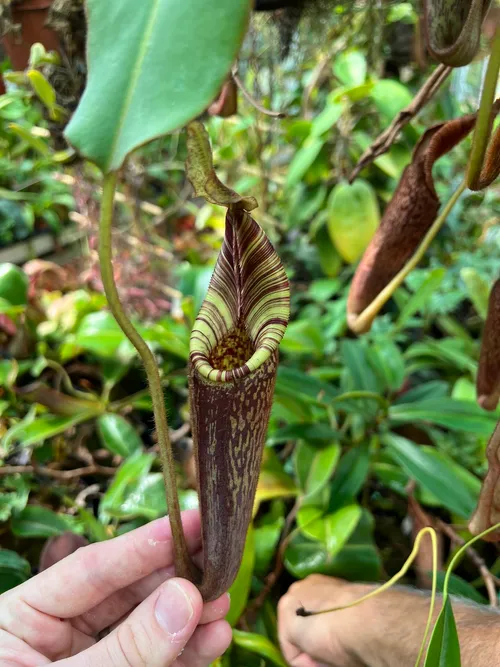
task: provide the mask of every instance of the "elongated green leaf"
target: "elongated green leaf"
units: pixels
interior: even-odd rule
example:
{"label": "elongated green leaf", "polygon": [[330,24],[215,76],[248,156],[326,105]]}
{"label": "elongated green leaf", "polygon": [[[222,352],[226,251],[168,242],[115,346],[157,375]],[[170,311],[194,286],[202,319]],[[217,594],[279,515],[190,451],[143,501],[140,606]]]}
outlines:
{"label": "elongated green leaf", "polygon": [[459,401],[448,398],[437,398],[417,402],[394,405],[389,409],[389,418],[393,424],[412,423],[420,421],[436,424],[450,429],[472,433],[489,437],[496,424],[498,418],[493,414],[486,412],[477,406],[467,401]]}
{"label": "elongated green leaf", "polygon": [[311,129],[311,137],[319,137],[329,130],[335,125],[342,115],[343,107],[341,103],[329,103],[326,107],[313,121]]}
{"label": "elongated green leaf", "polygon": [[437,457],[428,450],[418,446],[406,439],[389,432],[382,437],[383,442],[387,445],[392,456],[398,462],[411,478],[415,480],[439,499],[442,505],[462,517],[467,518],[472,514],[478,500],[480,484],[470,473],[456,464],[448,457],[440,452]]}
{"label": "elongated green leaf", "polygon": [[332,511],[339,509],[348,503],[352,502],[362,487],[368,474],[370,462],[370,456],[368,447],[360,447],[349,450],[341,459],[332,481],[330,493],[329,510]]}
{"label": "elongated green leaf", "polygon": [[450,600],[448,597],[435,624],[428,650],[424,667],[461,667],[460,651],[460,647],[457,630]]}
{"label": "elongated green leaf", "polygon": [[237,630],[233,630],[233,640],[236,645],[258,655],[259,655],[278,667],[287,667],[287,664],[284,660],[279,650],[265,637],[261,635]]}
{"label": "elongated green leaf", "polygon": [[88,54],[89,82],[81,102],[66,132],[67,139],[85,156],[96,163],[105,172],[118,170],[128,154],[140,145],[183,126],[204,111],[216,96],[235,59],[244,36],[252,3],[248,0],[220,0],[209,4],[204,0],[143,0],[139,3],[135,0],[87,0],[89,23]]}
{"label": "elongated green leaf", "polygon": [[125,457],[133,453],[142,449],[142,441],[133,426],[125,419],[119,415],[113,414],[104,414],[97,421],[98,430],[101,441],[104,447],[113,453]]}
{"label": "elongated green leaf", "polygon": [[29,578],[31,571],[30,563],[15,552],[7,550],[0,549],[0,595],[5,592],[21,584]]}
{"label": "elongated green leaf", "polygon": [[48,414],[36,418],[32,417],[29,421],[24,420],[11,428],[5,436],[9,443],[17,442],[20,445],[26,447],[41,444],[46,440],[62,433],[75,425],[92,417],[92,413],[84,413],[84,414],[71,417],[59,416]]}
{"label": "elongated green leaf", "polygon": [[10,131],[17,135],[21,139],[27,143],[30,147],[42,156],[46,157],[50,154],[50,150],[46,142],[45,142],[40,138],[36,136],[28,129],[16,123],[11,123],[9,126]]}
{"label": "elongated green leaf", "polygon": [[36,94],[45,106],[53,113],[56,103],[56,92],[52,86],[42,73],[37,70],[31,69],[33,70],[28,71],[27,75]]}
{"label": "elongated green leaf", "polygon": [[242,562],[237,576],[229,591],[231,599],[231,605],[226,619],[232,627],[237,623],[246,606],[249,596],[255,561],[255,540],[253,527],[250,526],[247,536]]}
{"label": "elongated green leaf", "polygon": [[360,340],[346,340],[342,341],[340,350],[343,363],[345,365],[350,377],[349,389],[370,391],[375,392],[381,392],[382,386],[372,370],[367,360],[366,351]]}
{"label": "elongated green leaf", "polygon": [[14,535],[23,538],[34,538],[58,536],[71,529],[71,523],[62,516],[42,506],[29,505],[22,511],[14,516],[11,521],[11,528]]}
{"label": "elongated green leaf", "polygon": [[287,187],[291,188],[299,182],[313,163],[319,154],[324,144],[324,140],[314,136],[307,140],[295,155],[290,165],[287,176]]}

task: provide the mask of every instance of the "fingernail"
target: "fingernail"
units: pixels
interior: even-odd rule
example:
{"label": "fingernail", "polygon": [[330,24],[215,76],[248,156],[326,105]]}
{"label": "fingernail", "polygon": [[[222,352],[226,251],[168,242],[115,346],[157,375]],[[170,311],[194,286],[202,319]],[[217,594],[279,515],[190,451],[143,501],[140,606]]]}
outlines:
{"label": "fingernail", "polygon": [[190,599],[180,584],[174,581],[168,581],[163,587],[155,608],[155,614],[159,625],[163,628],[171,635],[175,635],[181,632],[189,622],[193,615],[194,611],[192,603]]}

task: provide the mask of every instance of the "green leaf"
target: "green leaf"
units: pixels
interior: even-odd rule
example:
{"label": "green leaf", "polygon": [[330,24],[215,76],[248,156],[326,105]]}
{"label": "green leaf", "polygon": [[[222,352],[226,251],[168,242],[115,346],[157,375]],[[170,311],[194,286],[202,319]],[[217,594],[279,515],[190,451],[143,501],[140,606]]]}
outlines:
{"label": "green leaf", "polygon": [[[448,591],[450,595],[458,596],[464,598],[469,599],[479,604],[483,604],[487,605],[488,603],[487,599],[480,594],[473,586],[453,572],[450,576],[448,583]],[[437,575],[437,588],[438,592],[443,592],[444,584],[446,573],[438,570]]]}
{"label": "green leaf", "polygon": [[344,85],[353,86],[359,86],[365,82],[367,71],[367,64],[366,59],[360,51],[354,50],[348,50],[340,53],[335,59],[333,69],[335,74]]}
{"label": "green leaf", "polygon": [[479,495],[480,482],[472,475],[452,461],[448,456],[432,448],[421,447],[402,437],[391,433],[382,435],[382,441],[388,448],[392,456],[401,466],[409,476],[433,494],[442,504],[446,508],[464,518],[468,518],[475,509]]}
{"label": "green leaf", "polygon": [[329,103],[325,108],[313,121],[311,129],[311,137],[319,137],[331,129],[333,125],[335,125],[342,115],[343,105],[338,103]]}
{"label": "green leaf", "polygon": [[94,416],[90,412],[84,414],[70,417],[47,414],[34,418],[26,419],[12,427],[5,436],[9,443],[14,442],[23,447],[28,447],[41,444],[46,440],[62,433],[79,423],[88,420]]}
{"label": "green leaf", "polygon": [[268,440],[268,445],[274,445],[292,440],[296,440],[301,439],[310,443],[323,443],[337,436],[336,430],[332,428],[327,424],[319,422],[310,424],[308,423],[293,423],[276,430]]}
{"label": "green leaf", "polygon": [[34,135],[30,129],[15,123],[10,123],[8,127],[11,132],[16,135],[25,142],[36,152],[43,157],[48,157],[50,154],[50,149],[45,141],[39,137]]}
{"label": "green leaf", "polygon": [[351,536],[361,517],[362,511],[358,505],[349,505],[326,517],[325,520],[325,543],[328,555],[332,558],[339,553]]}
{"label": "green leaf", "polygon": [[247,534],[244,553],[241,565],[237,576],[229,591],[231,599],[231,604],[230,609],[226,617],[227,622],[232,626],[235,626],[246,607],[250,591],[255,561],[255,540],[253,527],[251,525]]}
{"label": "green leaf", "polygon": [[28,482],[24,476],[17,475],[6,477],[3,482],[4,491],[0,492],[0,522],[6,522],[13,513],[20,512],[26,507],[29,498],[30,488]]}
{"label": "green leaf", "polygon": [[99,508],[99,514],[102,521],[107,523],[111,516],[124,516],[121,508],[128,495],[137,488],[138,483],[148,475],[155,458],[151,454],[147,454],[137,451],[128,458],[119,468],[111,484],[102,499]]}
{"label": "green leaf", "polygon": [[322,510],[316,507],[306,505],[299,510],[297,517],[297,522],[303,535],[311,539],[321,542],[325,547],[330,558],[333,558],[344,546],[351,536],[357,525],[361,517],[362,509],[356,505],[350,505],[343,508],[334,513],[324,516]]}
{"label": "green leaf", "polygon": [[249,0],[219,0],[208,8],[205,0],[143,0],[139,4],[134,0],[87,0],[87,10],[89,22],[88,55],[89,82],[79,106],[66,132],[67,139],[86,157],[93,161],[106,173],[119,169],[129,153],[142,144],[179,128],[202,113],[215,98],[236,57],[245,34],[252,4]]}
{"label": "green leaf", "polygon": [[329,507],[330,513],[353,501],[361,489],[365,481],[369,471],[370,461],[370,456],[368,447],[358,447],[350,450],[342,457],[336,471],[331,485]]}
{"label": "green leaf", "polygon": [[279,650],[265,637],[261,635],[237,630],[233,630],[233,640],[236,645],[260,656],[278,667],[287,667],[287,664],[284,660]]}
{"label": "green leaf", "polygon": [[0,264],[0,299],[3,299],[13,306],[23,306],[27,304],[28,288],[29,283],[28,278],[24,272],[16,266],[8,263]]}
{"label": "green leaf", "polygon": [[305,496],[310,496],[319,492],[328,482],[334,471],[340,456],[340,444],[334,443],[321,449],[312,446],[302,441],[296,449],[295,458],[295,466],[296,472],[300,485],[304,492]]}
{"label": "green leaf", "polygon": [[433,293],[441,286],[446,274],[446,268],[437,268],[430,271],[427,277],[416,292],[410,298],[406,303],[401,312],[397,321],[397,326],[402,328],[415,313],[421,310],[425,307]]}
{"label": "green leaf", "polygon": [[[383,388],[369,365],[366,351],[363,344],[360,340],[346,340],[341,341],[340,352],[342,361],[350,378],[349,389],[369,391],[377,393],[381,392]],[[358,404],[363,405],[361,401]]]}
{"label": "green leaf", "polygon": [[276,393],[294,396],[300,395],[305,400],[312,402],[328,402],[337,396],[338,392],[333,386],[297,369],[290,368],[280,365],[278,371],[278,375],[276,387]]}
{"label": "green leaf", "polygon": [[27,76],[34,91],[40,100],[48,109],[52,114],[56,105],[56,92],[52,86],[42,73],[34,69],[27,72]]}
{"label": "green leaf", "polygon": [[11,518],[11,530],[14,535],[21,538],[46,538],[60,535],[72,529],[72,524],[60,515],[42,506],[29,505],[22,511]]}
{"label": "green leaf", "polygon": [[133,348],[111,314],[108,312],[104,311],[89,314],[83,318],[76,332],[74,340],[75,344],[84,349],[92,352],[100,356],[115,358],[118,354],[125,362],[135,355]]}
{"label": "green leaf", "polygon": [[450,599],[447,598],[435,624],[428,649],[424,667],[461,667],[460,651],[460,647],[457,630]]}
{"label": "green leaf", "polygon": [[256,507],[263,502],[278,498],[284,498],[297,495],[298,490],[293,480],[285,471],[276,453],[268,447],[264,451],[264,458],[259,477],[255,500]]}
{"label": "green leaf", "polygon": [[489,436],[494,429],[498,418],[495,413],[489,413],[483,410],[478,406],[467,401],[459,401],[444,397],[416,402],[392,405],[389,410],[389,417],[391,422],[396,425],[407,423],[414,423],[419,421],[433,423],[453,430],[477,434],[485,437]]}
{"label": "green leaf", "polygon": [[487,318],[490,289],[490,285],[488,283],[474,268],[467,267],[460,270],[460,275],[466,287],[468,295],[480,317],[484,320]]}
{"label": "green leaf", "polygon": [[25,582],[30,577],[31,569],[29,562],[15,552],[7,550],[0,549],[0,595],[9,590]]}
{"label": "green leaf", "polygon": [[[279,516],[271,523],[266,523],[254,528],[255,542],[255,573],[259,576],[264,576],[268,573],[275,555],[275,553],[284,526],[285,520],[283,516]],[[267,515],[263,518],[267,521]]]}
{"label": "green leaf", "polygon": [[137,451],[142,450],[142,443],[141,439],[132,425],[125,419],[119,415],[115,414],[104,414],[98,418],[97,422],[98,432],[103,446],[111,452],[120,456],[126,457]]}
{"label": "green leaf", "polygon": [[24,373],[31,368],[32,364],[31,361],[23,361],[19,362],[16,360],[0,360],[0,387],[4,387],[11,388],[15,383],[18,376]]}
{"label": "green leaf", "polygon": [[338,183],[332,191],[328,201],[328,230],[332,241],[342,258],[347,262],[351,264],[358,261],[365,251],[380,223],[380,211],[375,191],[369,183],[361,179],[357,179],[352,185],[345,182]]}
{"label": "green leaf", "polygon": [[325,141],[317,137],[311,137],[305,141],[303,145],[296,153],[290,164],[287,175],[286,184],[288,188],[291,188],[300,182],[319,154]]}
{"label": "green leaf", "polygon": [[391,120],[401,111],[411,103],[412,99],[412,94],[406,86],[395,80],[391,79],[383,79],[376,82],[372,90],[371,94],[378,111],[384,116],[387,121]]}
{"label": "green leaf", "polygon": [[295,577],[301,579],[315,573],[343,578],[354,581],[375,581],[379,578],[381,565],[379,555],[375,545],[368,543],[355,543],[351,541],[332,559],[323,545],[319,542],[312,541],[300,536],[293,539],[286,551],[285,558],[285,565],[288,571]]}

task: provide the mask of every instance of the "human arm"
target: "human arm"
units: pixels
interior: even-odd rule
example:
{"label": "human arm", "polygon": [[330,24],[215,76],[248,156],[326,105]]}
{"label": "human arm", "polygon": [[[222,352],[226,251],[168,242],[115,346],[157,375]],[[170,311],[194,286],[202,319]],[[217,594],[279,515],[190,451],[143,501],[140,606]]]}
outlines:
{"label": "human arm", "polygon": [[[292,585],[288,592],[280,601],[278,619],[280,640],[284,655],[292,667],[315,667],[325,665],[340,667],[411,667],[415,664],[426,624],[430,600],[428,594],[402,587],[392,589],[349,609],[304,618],[295,614],[300,607],[316,611],[349,604],[370,592],[375,586],[364,584],[354,584],[316,574]],[[462,667],[489,667],[497,663],[500,647],[500,614],[495,610],[464,601],[453,600],[453,608],[461,646]],[[436,615],[441,607],[438,603]]]}

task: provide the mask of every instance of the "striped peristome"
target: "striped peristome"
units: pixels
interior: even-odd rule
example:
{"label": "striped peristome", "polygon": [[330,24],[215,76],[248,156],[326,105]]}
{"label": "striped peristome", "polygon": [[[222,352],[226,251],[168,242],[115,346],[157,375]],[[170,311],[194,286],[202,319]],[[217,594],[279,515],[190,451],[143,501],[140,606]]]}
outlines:
{"label": "striped peristome", "polygon": [[257,223],[245,210],[228,210],[224,241],[205,300],[193,328],[190,349],[190,361],[194,369],[208,380],[221,383],[231,382],[245,377],[263,365],[277,349],[285,332],[289,317],[290,305],[289,282],[279,257],[264,232]]}

